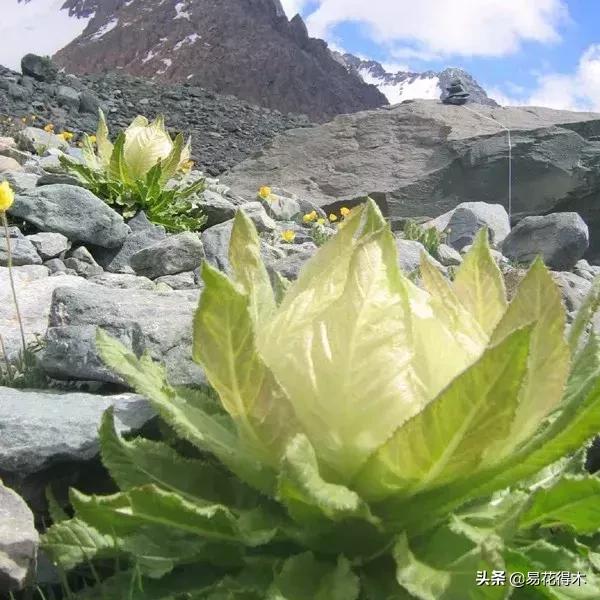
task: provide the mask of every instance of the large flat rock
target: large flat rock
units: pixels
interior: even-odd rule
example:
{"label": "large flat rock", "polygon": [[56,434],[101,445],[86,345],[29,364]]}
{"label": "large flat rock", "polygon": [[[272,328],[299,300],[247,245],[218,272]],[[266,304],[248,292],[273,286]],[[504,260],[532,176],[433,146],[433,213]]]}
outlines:
{"label": "large flat rock", "polygon": [[[13,268],[16,291],[27,342],[34,341],[37,335],[43,336],[46,332],[53,291],[59,287],[77,287],[86,283],[84,279],[68,275],[64,276],[49,277],[48,269],[43,266],[30,265]],[[0,333],[3,337],[7,352],[11,359],[16,357],[21,348],[20,332],[16,313],[12,297],[7,268],[0,266]]]}
{"label": "large flat rock", "polygon": [[447,106],[432,100],[417,100],[387,108],[336,117],[333,121],[314,128],[290,130],[277,138],[254,158],[246,159],[221,180],[237,193],[253,199],[260,185],[280,187],[331,210],[372,194],[390,217],[438,216],[463,202],[484,202],[508,206],[508,138],[506,128],[511,130],[513,165],[513,217],[536,215],[558,210],[579,212],[588,222],[596,218],[596,199],[600,191],[600,114],[573,112],[534,107]]}
{"label": "large flat rock", "polygon": [[22,478],[49,468],[58,463],[84,461],[94,458],[99,452],[98,430],[103,413],[110,407],[114,405],[117,428],[124,433],[138,430],[155,415],[146,399],[134,394],[123,394],[112,396],[103,396],[85,393],[73,392],[22,390],[0,387],[0,474]]}
{"label": "large flat rock", "polygon": [[114,337],[119,339],[138,356],[147,351],[155,359],[165,364],[170,382],[177,385],[191,385],[205,382],[202,370],[192,360],[191,353],[192,337],[192,320],[201,290],[159,292],[140,289],[116,289],[88,283],[78,288],[60,288],[54,293],[48,322],[47,345],[41,355],[41,367],[52,377],[69,380],[74,379],[117,383],[122,381],[118,376],[104,365],[96,350],[95,339],[97,329],[101,328]]}

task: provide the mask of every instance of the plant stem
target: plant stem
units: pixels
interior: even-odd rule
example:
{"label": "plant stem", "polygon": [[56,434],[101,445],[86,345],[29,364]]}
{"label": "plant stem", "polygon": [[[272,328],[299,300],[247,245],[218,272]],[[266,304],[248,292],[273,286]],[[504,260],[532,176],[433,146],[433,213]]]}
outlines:
{"label": "plant stem", "polygon": [[7,262],[10,284],[17,317],[19,325],[24,359],[27,352],[27,345],[26,343],[24,329],[20,312],[18,302],[12,268],[12,254],[9,229],[8,226],[8,222],[5,211],[0,211],[4,228],[6,238],[7,258]]}

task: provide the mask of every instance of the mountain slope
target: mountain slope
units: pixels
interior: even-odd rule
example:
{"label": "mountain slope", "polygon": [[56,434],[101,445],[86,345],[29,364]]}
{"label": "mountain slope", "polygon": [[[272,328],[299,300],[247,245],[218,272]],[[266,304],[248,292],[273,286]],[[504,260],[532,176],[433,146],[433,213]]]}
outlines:
{"label": "mountain slope", "polygon": [[388,73],[379,62],[370,60],[363,60],[351,54],[334,52],[334,58],[350,72],[356,75],[365,82],[376,86],[386,97],[391,104],[396,104],[406,100],[419,99],[440,99],[444,97],[446,88],[451,80],[458,77],[462,80],[470,94],[470,102],[495,106],[499,106],[493,99],[489,98],[485,91],[468,72],[457,68],[447,68],[440,72],[427,71],[422,73],[417,73],[401,71],[396,73]]}
{"label": "mountain slope", "polygon": [[[286,112],[303,113],[316,120],[326,120],[338,114],[373,108],[387,104],[386,98],[376,87],[368,85],[351,74],[332,57],[324,41],[310,38],[300,16],[288,21],[278,0],[106,0],[67,0],[64,4],[74,14],[81,17],[93,9],[94,14],[83,33],[55,55],[56,61],[72,73],[84,73],[122,70],[131,74],[167,81],[186,81],[222,93],[228,93],[264,106]],[[30,0],[34,3],[47,0]]]}

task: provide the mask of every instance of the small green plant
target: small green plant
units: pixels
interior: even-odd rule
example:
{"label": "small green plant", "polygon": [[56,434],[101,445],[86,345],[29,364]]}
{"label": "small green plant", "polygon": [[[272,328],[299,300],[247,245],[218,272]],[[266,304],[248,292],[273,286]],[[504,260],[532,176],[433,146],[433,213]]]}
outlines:
{"label": "small green plant", "polygon": [[[218,403],[203,391],[176,389],[167,383],[164,370],[147,355],[139,358],[100,330],[96,344],[105,362],[147,398],[175,432],[205,455],[186,456],[167,444],[141,438],[127,441],[117,433],[112,412],[106,412],[101,428],[102,459],[121,491],[111,496],[91,496],[71,491],[74,518],[57,522],[44,536],[44,550],[64,570],[119,557],[122,571],[72,598],[198,599],[295,600],[430,600],[568,598],[599,598],[600,477],[584,473],[581,447],[600,429],[600,340],[583,335],[600,297],[598,282],[565,338],[565,313],[559,290],[541,261],[535,261],[509,304],[500,272],[490,253],[487,230],[481,232],[450,283],[423,257],[421,290],[400,273],[393,234],[373,201],[354,211],[307,264],[297,280],[274,294],[260,254],[260,241],[252,222],[240,211],[235,217],[230,246],[230,277],[204,263],[202,272],[205,285],[194,321],[193,355],[218,395]],[[571,596],[570,582],[541,588],[532,581],[515,590],[508,584],[511,573],[584,572],[587,583]],[[505,572],[506,580],[490,587],[491,574]]]}
{"label": "small green plant", "polygon": [[207,221],[194,197],[205,189],[205,180],[201,179],[188,183],[184,178],[177,182],[172,180],[191,168],[190,153],[190,143],[185,143],[181,133],[172,141],[161,116],[151,124],[144,117],[138,116],[127,129],[118,136],[114,146],[108,139],[108,128],[103,114],[100,110],[100,120],[95,140],[84,134],[82,144],[84,163],[77,162],[65,156],[60,157],[61,163],[67,171],[77,176],[88,189],[114,207],[126,218],[132,217],[143,209],[150,220],[172,232],[201,229]]}
{"label": "small green plant", "polygon": [[407,220],[405,224],[404,231],[405,239],[412,240],[420,242],[433,257],[438,258],[438,250],[440,245],[443,241],[443,236],[435,227],[425,228],[412,220]]}
{"label": "small green plant", "polygon": [[48,387],[48,378],[38,364],[36,355],[44,346],[44,341],[40,336],[36,336],[36,339],[28,343],[25,350],[20,350],[15,360],[9,360],[8,356],[2,336],[0,334],[0,359],[4,358],[0,363],[0,386],[16,388],[29,389],[33,388],[39,389]]}

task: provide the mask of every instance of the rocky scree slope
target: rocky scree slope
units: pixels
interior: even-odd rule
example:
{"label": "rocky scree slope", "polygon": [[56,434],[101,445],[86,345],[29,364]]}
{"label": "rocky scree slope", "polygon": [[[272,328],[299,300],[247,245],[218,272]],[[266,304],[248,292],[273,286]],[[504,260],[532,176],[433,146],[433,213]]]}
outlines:
{"label": "rocky scree slope", "polygon": [[166,115],[169,127],[192,137],[193,158],[199,167],[210,175],[217,175],[254,153],[276,135],[288,129],[309,126],[307,117],[258,107],[232,96],[223,96],[190,83],[170,84],[119,74],[76,76],[59,73],[57,68],[42,58],[29,55],[23,63],[25,75],[0,67],[0,121],[9,117],[19,123],[23,117],[28,124],[42,126],[52,122],[56,132],[67,130],[76,134],[83,132],[91,133],[96,130],[99,106],[106,112],[109,125],[114,130],[125,128],[140,112],[152,118],[158,114]]}
{"label": "rocky scree slope", "polygon": [[55,59],[70,72],[84,73],[122,70],[130,74],[174,82],[188,81],[220,93],[232,94],[256,104],[283,111],[306,114],[315,120],[327,120],[335,115],[386,105],[388,100],[378,90],[353,76],[333,58],[325,42],[310,37],[300,15],[288,22],[279,0],[160,0],[71,0],[64,5],[77,15],[87,16],[93,6],[95,14],[81,35],[56,54]]}
{"label": "rocky scree slope", "polygon": [[453,79],[460,78],[466,89],[470,94],[469,103],[485,104],[491,106],[498,106],[497,102],[488,96],[487,93],[469,73],[459,68],[447,68],[439,72],[429,71],[419,73],[407,71],[387,72],[379,62],[372,60],[363,60],[349,53],[342,53],[334,51],[332,56],[349,71],[365,82],[376,86],[386,97],[391,105],[413,99],[443,99],[447,94],[446,89]]}

